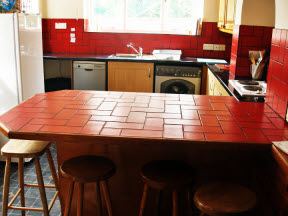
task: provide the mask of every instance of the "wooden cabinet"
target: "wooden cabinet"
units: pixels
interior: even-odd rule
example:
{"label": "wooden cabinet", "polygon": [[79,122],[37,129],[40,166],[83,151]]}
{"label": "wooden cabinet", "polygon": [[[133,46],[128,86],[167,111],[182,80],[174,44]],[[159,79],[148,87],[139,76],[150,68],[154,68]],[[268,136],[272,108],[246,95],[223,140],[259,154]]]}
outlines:
{"label": "wooden cabinet", "polygon": [[221,32],[222,31],[228,33],[233,33],[233,28],[235,21],[236,4],[236,0],[219,0],[219,9],[218,22],[218,26]]}
{"label": "wooden cabinet", "polygon": [[137,92],[153,92],[153,81],[154,63],[146,63],[124,62],[108,62],[108,90],[111,91]]}
{"label": "wooden cabinet", "polygon": [[221,96],[230,96],[229,94],[225,89],[220,82],[208,68],[207,80],[206,87],[206,95]]}

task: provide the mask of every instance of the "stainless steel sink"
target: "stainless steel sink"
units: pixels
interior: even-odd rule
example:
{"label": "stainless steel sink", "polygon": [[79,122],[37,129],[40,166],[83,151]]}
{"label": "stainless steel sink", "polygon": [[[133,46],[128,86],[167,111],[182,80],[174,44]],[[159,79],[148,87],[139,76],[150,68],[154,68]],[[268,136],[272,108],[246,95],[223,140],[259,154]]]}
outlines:
{"label": "stainless steel sink", "polygon": [[118,57],[134,58],[140,57],[136,54],[130,54],[116,53],[115,56]]}
{"label": "stainless steel sink", "polygon": [[147,54],[140,56],[139,56],[136,54],[129,54],[118,53],[111,55],[107,58],[122,59],[136,59],[151,60],[153,59],[153,55],[147,55],[149,54],[145,55]]}

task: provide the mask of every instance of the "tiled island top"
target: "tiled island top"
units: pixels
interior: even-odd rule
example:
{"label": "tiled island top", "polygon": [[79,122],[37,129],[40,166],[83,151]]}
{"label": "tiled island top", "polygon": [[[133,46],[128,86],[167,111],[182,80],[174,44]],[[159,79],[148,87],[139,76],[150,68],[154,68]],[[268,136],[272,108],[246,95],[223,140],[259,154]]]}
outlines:
{"label": "tiled island top", "polygon": [[233,97],[210,96],[200,95],[185,95],[150,93],[111,92],[93,91],[65,90],[36,95],[0,117],[0,129],[7,136],[11,138],[23,138],[48,139],[53,140],[63,136],[103,138],[107,137],[120,138],[129,137],[153,140],[181,140],[190,141],[243,143],[268,144],[274,141],[288,140],[288,125],[267,105],[263,103],[239,102]]}

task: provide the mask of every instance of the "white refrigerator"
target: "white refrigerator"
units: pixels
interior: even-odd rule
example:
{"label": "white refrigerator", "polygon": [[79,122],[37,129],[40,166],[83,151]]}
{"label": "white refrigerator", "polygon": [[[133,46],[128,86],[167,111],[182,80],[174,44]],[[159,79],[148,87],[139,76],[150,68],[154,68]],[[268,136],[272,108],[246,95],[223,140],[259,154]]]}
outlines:
{"label": "white refrigerator", "polygon": [[[21,14],[16,13],[12,14],[0,14],[0,92],[0,115],[1,115],[17,105],[36,94],[44,92],[44,82],[42,36],[42,23],[40,15],[28,14]],[[0,148],[9,140],[0,133]],[[4,159],[0,157],[0,161]]]}

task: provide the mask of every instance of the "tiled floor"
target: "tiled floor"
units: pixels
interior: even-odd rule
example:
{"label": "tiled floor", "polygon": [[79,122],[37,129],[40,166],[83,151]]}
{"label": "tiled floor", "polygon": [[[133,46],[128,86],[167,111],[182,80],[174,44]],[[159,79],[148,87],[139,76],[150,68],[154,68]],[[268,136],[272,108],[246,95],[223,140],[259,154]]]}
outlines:
{"label": "tiled floor", "polygon": [[[37,208],[42,207],[40,196],[38,188],[25,187],[25,196],[26,206],[33,207]],[[25,183],[37,183],[37,180],[35,166],[33,159],[29,162],[24,164],[24,177]],[[10,191],[9,201],[17,191],[19,186],[18,183],[18,163],[12,163],[11,169],[10,188],[9,193]],[[46,155],[41,156],[41,157],[40,162],[45,185],[46,184],[50,185],[48,184],[54,185],[50,171]],[[4,172],[5,166],[5,162],[0,162],[0,205],[1,207],[0,211],[0,215],[2,215],[2,204],[3,182]],[[61,215],[60,204],[58,197],[53,207],[50,212],[50,216],[56,216]],[[48,202],[48,206],[55,193],[55,189],[46,188],[46,194]],[[57,165],[56,145],[54,144],[50,147],[56,168],[57,169],[56,163]],[[37,216],[43,215],[42,212],[29,211],[25,214],[28,216]],[[21,211],[13,210],[9,210],[9,216],[21,215]],[[19,195],[13,205],[20,206],[20,200]]]}

